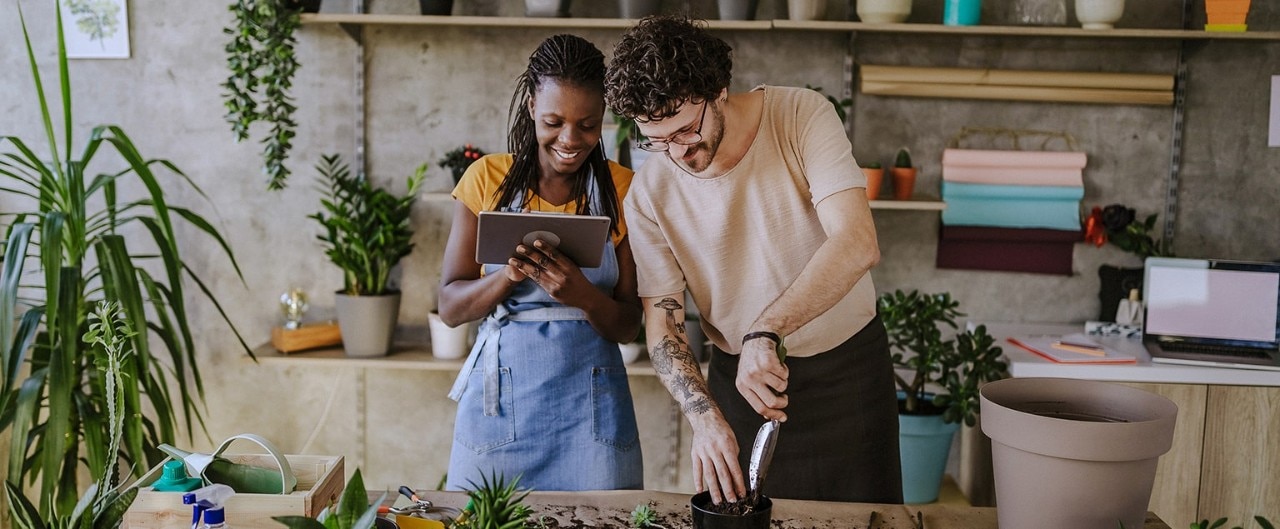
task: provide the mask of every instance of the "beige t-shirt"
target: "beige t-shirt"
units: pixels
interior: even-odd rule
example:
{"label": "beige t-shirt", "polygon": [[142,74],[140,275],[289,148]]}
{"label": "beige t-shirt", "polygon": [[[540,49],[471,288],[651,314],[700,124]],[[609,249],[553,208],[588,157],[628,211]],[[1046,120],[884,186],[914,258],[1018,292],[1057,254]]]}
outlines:
{"label": "beige t-shirt", "polygon": [[[642,297],[680,297],[687,287],[702,316],[705,334],[721,349],[735,354],[741,350],[741,338],[760,314],[792,283],[827,238],[816,212],[816,204],[839,191],[865,187],[866,181],[851,155],[851,146],[829,100],[811,89],[764,86],[764,110],[757,135],[743,159],[725,175],[700,180],[681,169],[665,155],[652,156],[640,169],[624,202]],[[864,327],[875,315],[875,294],[872,279],[867,273],[838,304],[785,338],[789,356],[813,356],[838,346]]]}

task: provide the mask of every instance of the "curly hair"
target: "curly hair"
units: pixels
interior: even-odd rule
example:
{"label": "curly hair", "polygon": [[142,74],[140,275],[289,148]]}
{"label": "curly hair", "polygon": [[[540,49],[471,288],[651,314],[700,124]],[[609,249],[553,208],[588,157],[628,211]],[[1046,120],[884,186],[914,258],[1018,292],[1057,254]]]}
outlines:
{"label": "curly hair", "polygon": [[[580,87],[603,92],[605,73],[604,56],[598,48],[585,39],[574,35],[560,34],[545,39],[530,56],[527,69],[518,78],[509,109],[508,149],[513,155],[513,165],[497,190],[499,198],[494,207],[506,207],[514,201],[526,204],[532,194],[536,194],[540,175],[536,127],[528,110],[528,103],[548,80],[570,83]],[[619,231],[619,217],[617,193],[602,145],[597,144],[588,155],[588,159],[578,171],[573,184],[572,197],[578,214],[608,216],[612,221],[612,231]],[[594,175],[602,211],[592,211],[588,194],[588,175]]]}
{"label": "curly hair", "polygon": [[661,119],[675,115],[684,102],[712,100],[730,84],[732,64],[732,48],[722,40],[706,32],[705,23],[693,21],[684,16],[662,15],[646,17],[625,33],[615,47],[605,83],[605,98],[614,114],[630,118]]}

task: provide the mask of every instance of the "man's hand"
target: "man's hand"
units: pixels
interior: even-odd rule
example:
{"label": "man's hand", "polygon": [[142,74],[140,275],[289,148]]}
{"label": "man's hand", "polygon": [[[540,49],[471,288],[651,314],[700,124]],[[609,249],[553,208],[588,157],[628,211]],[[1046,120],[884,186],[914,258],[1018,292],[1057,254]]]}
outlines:
{"label": "man's hand", "polygon": [[745,481],[738,460],[738,448],[734,434],[722,417],[717,414],[713,417],[709,416],[702,426],[694,425],[691,451],[694,482],[696,493],[709,489],[712,502],[718,504],[725,500],[736,501],[746,497]]}
{"label": "man's hand", "polygon": [[784,393],[787,388],[789,370],[778,359],[773,341],[766,338],[757,338],[745,341],[740,357],[735,386],[755,411],[765,418],[771,420],[786,421],[786,415],[782,410],[788,405],[788,398]]}

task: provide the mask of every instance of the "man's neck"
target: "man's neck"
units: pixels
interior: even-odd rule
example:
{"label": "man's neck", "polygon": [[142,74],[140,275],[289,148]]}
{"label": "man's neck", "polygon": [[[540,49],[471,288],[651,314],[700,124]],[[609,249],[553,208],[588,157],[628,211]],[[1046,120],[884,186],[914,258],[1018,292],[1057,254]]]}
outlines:
{"label": "man's neck", "polygon": [[747,93],[731,94],[722,106],[724,114],[724,135],[720,146],[707,170],[696,176],[703,177],[711,177],[723,175],[738,165],[750,148],[758,132],[763,111],[764,91],[752,91]]}

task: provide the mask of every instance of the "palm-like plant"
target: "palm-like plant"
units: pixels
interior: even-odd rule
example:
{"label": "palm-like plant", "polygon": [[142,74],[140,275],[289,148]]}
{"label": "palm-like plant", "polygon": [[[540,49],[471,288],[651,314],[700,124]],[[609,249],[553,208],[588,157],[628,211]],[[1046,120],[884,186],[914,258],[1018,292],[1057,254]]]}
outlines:
{"label": "palm-like plant", "polygon": [[[66,512],[76,503],[81,456],[94,477],[124,457],[139,473],[160,460],[157,444],[176,440],[178,412],[184,417],[188,436],[203,422],[197,405],[204,397],[185,305],[184,275],[195,283],[231,325],[218,302],[181,258],[173,221],[180,219],[217,240],[240,275],[232,252],[215,228],[195,212],[168,204],[156,170],[168,169],[203,195],[197,186],[169,161],[144,158],[123,130],[112,125],[94,127],[82,151],[73,155],[71,90],[60,9],[56,2],[59,82],[63,138],[59,141],[20,6],[18,11],[47,141],[47,155],[38,154],[16,135],[0,135],[0,143],[12,149],[0,151],[0,191],[35,209],[15,213],[6,235],[3,266],[0,270],[0,428],[12,429],[8,479],[16,484],[40,481],[39,513]],[[102,298],[118,303],[128,325],[140,332],[128,340],[135,354],[122,361],[123,387],[122,442],[118,453],[108,447],[104,418],[111,398],[102,375],[94,369],[91,348],[81,341],[90,307]],[[94,154],[112,151],[128,164],[123,171],[92,174]],[[117,186],[130,180],[146,189],[145,195],[134,200],[121,197]],[[143,252],[131,250],[121,230],[137,231],[150,247]],[[23,271],[28,264],[39,267],[28,277]],[[31,371],[25,379],[18,378],[27,362]],[[246,353],[248,347],[232,326]],[[176,380],[176,395],[169,380]],[[148,408],[154,417],[142,415]]]}
{"label": "palm-like plant", "polygon": [[398,196],[384,189],[376,187],[363,175],[353,175],[339,155],[327,155],[317,167],[320,174],[323,211],[309,216],[319,222],[325,231],[316,237],[324,243],[326,256],[344,273],[344,294],[352,296],[373,296],[386,294],[392,268],[413,250],[410,216],[413,203],[424,179],[427,166],[422,164],[407,181],[407,193]]}

